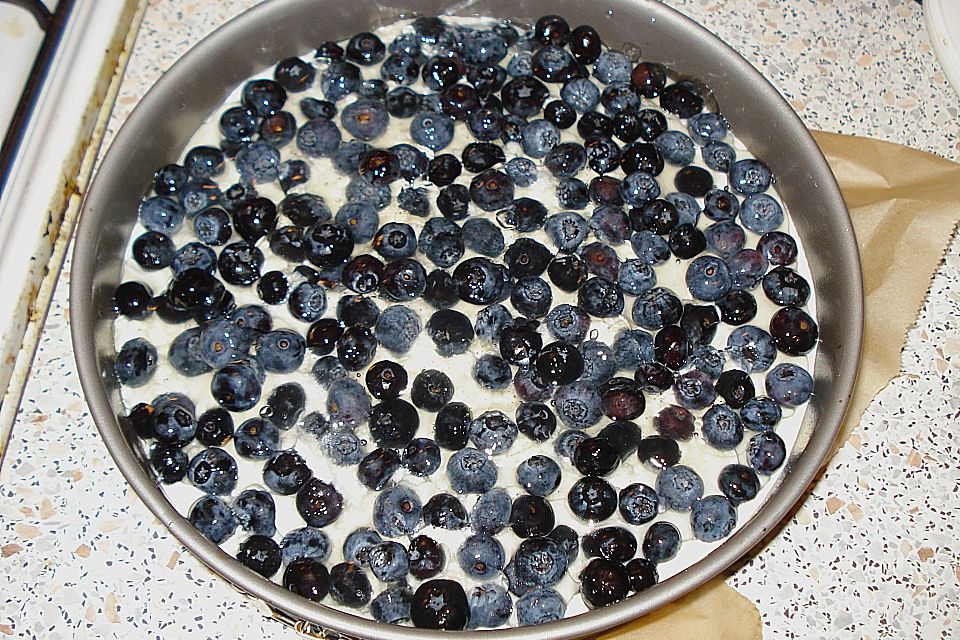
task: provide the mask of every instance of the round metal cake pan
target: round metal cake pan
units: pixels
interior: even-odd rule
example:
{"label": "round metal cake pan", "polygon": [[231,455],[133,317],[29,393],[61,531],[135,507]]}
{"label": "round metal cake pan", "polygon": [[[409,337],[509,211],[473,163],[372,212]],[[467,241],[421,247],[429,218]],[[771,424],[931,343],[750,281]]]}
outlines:
{"label": "round metal cake pan", "polygon": [[119,281],[124,251],[134,224],[139,201],[150,186],[155,168],[176,158],[198,127],[238,84],[282,58],[305,53],[322,40],[336,40],[413,15],[449,14],[508,18],[527,23],[543,14],[561,13],[572,25],[592,23],[611,46],[633,43],[642,49],[644,59],[663,62],[681,74],[698,77],[712,90],[732,129],[779,176],[778,190],[793,217],[809,259],[816,291],[821,340],[814,369],[815,388],[799,438],[775,490],[752,518],[703,560],[648,590],[613,606],[540,626],[482,632],[497,640],[551,640],[589,635],[643,616],[702,584],[746,554],[785,517],[800,498],[831,451],[855,381],[862,336],[862,285],[856,240],[838,185],[815,141],[787,103],[757,70],[709,31],[675,11],[653,0],[610,0],[602,3],[549,0],[480,0],[458,4],[443,0],[351,0],[348,9],[333,0],[270,0],[242,14],[203,40],[168,70],[127,119],[105,157],[87,195],[75,242],[70,291],[71,332],[82,386],[98,429],[121,472],[146,505],[195,556],[239,589],[268,604],[284,618],[342,635],[377,640],[439,639],[451,633],[385,625],[311,602],[254,573],[200,535],[170,504],[156,485],[136,439],[118,421],[122,408],[112,365],[115,359],[111,295]]}

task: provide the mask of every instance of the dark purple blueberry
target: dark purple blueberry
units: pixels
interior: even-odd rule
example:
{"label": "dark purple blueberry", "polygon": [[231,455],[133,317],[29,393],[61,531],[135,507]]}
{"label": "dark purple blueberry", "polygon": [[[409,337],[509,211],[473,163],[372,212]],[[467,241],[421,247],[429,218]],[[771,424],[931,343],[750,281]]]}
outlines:
{"label": "dark purple blueberry", "polygon": [[511,114],[527,118],[540,114],[544,102],[549,95],[547,87],[539,80],[531,76],[510,79],[501,89],[501,98],[504,108]]}
{"label": "dark purple blueberry", "polygon": [[757,303],[755,297],[749,291],[739,290],[732,290],[720,299],[716,301],[716,307],[720,310],[721,318],[724,323],[736,326],[744,324],[753,320],[757,313]]}
{"label": "dark purple blueberry", "polygon": [[775,345],[781,352],[794,356],[798,356],[808,353],[816,346],[819,336],[819,330],[817,324],[809,314],[795,306],[786,306],[779,310],[770,318],[769,331]]}
{"label": "dark purple blueberry", "polygon": [[570,383],[578,379],[583,372],[583,358],[576,346],[567,342],[559,341],[547,345],[540,350],[535,362],[535,369],[540,379],[549,384],[556,384],[561,385]]}
{"label": "dark purple blueberry", "polygon": [[571,256],[558,256],[551,261],[547,268],[547,272],[551,282],[562,290],[569,293],[577,290],[586,282],[588,274],[586,266],[578,257],[570,255]]}
{"label": "dark purple blueberry", "polygon": [[623,148],[620,154],[620,165],[626,174],[641,171],[657,177],[664,169],[664,158],[657,146],[648,142],[638,142],[629,144]]}
{"label": "dark purple blueberry", "polygon": [[411,541],[408,551],[410,566],[410,575],[419,580],[426,580],[439,574],[443,569],[445,562],[445,554],[442,546],[437,541],[421,534]]}
{"label": "dark purple blueberry", "polygon": [[522,495],[514,500],[510,516],[511,528],[516,535],[522,538],[528,538],[547,535],[554,528],[555,522],[554,510],[545,498],[534,495]]}
{"label": "dark purple blueberry", "polygon": [[637,451],[639,460],[654,470],[661,470],[679,463],[681,456],[681,452],[677,441],[670,437],[655,435],[641,439]]}
{"label": "dark purple blueberry", "polygon": [[415,435],[419,427],[419,415],[415,407],[405,400],[398,398],[388,398],[373,406],[370,414],[369,421],[371,435],[378,445],[385,447],[398,447],[405,446]]}
{"label": "dark purple blueberry", "polygon": [[375,398],[380,399],[391,397],[397,397],[406,387],[408,383],[408,375],[403,366],[395,362],[387,360],[382,360],[370,366],[365,375],[366,386]]}
{"label": "dark purple blueberry", "polygon": [[342,511],[343,499],[341,495],[333,485],[312,477],[297,494],[296,501],[297,511],[309,526],[324,527],[337,519]]}
{"label": "dark purple blueberry", "polygon": [[446,631],[463,629],[467,626],[470,616],[470,611],[464,589],[458,582],[444,579],[433,579],[422,583],[415,592],[411,602],[410,618],[416,628],[437,629]]}
{"label": "dark purple blueberry", "polygon": [[750,400],[755,396],[755,387],[748,373],[736,369],[730,369],[722,373],[714,385],[717,392],[725,401],[728,405],[734,409],[740,409]]}
{"label": "dark purple blueberry", "polygon": [[780,231],[771,231],[762,235],[757,245],[757,250],[761,252],[771,265],[784,266],[792,264],[796,260],[798,253],[798,247],[796,241],[790,235]]}
{"label": "dark purple blueberry", "polygon": [[437,413],[434,425],[434,438],[438,445],[446,449],[455,451],[465,448],[469,438],[469,429],[472,418],[471,410],[465,404],[458,402],[450,402],[442,407]]}
{"label": "dark purple blueberry", "polygon": [[616,469],[620,462],[619,452],[615,444],[606,438],[594,437],[580,442],[574,452],[573,462],[577,469],[585,476],[604,476]]}
{"label": "dark purple blueberry", "polygon": [[619,377],[615,377],[603,383],[598,389],[600,396],[600,408],[604,415],[615,420],[632,420],[642,415],[645,409],[645,399],[642,392],[633,379]]}

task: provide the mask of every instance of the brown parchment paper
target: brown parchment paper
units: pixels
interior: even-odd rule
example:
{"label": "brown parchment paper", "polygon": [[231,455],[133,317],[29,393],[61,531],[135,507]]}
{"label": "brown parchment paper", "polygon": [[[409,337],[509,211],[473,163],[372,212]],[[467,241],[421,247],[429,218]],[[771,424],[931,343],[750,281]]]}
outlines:
{"label": "brown parchment paper", "polygon": [[[875,395],[900,372],[900,353],[960,217],[960,165],[925,152],[877,140],[814,131],[815,138],[836,175],[848,207],[857,237],[863,271],[865,304],[864,340],[859,375],[845,420],[837,440],[837,448],[845,443]],[[762,638],[762,625],[756,605],[727,585],[721,576],[652,614],[598,636],[598,640],[754,640]]]}

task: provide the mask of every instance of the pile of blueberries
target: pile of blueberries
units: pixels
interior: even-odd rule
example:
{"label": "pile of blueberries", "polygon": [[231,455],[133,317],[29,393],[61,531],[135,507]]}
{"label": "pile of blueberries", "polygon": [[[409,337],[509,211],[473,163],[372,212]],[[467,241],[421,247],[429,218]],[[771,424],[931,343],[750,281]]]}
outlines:
{"label": "pile of blueberries", "polygon": [[[267,578],[283,569],[283,586],[312,600],[369,608],[378,621],[445,629],[501,627],[515,611],[521,626],[564,617],[566,602],[553,588],[581,552],[591,559],[577,579],[588,607],[608,606],[658,582],[656,565],[677,555],[681,533],[668,521],[653,522],[640,542],[626,526],[603,526],[582,537],[556,519],[548,496],[560,486],[561,466],[549,455],[533,455],[515,471],[526,494],[514,499],[498,483],[497,457],[522,434],[532,442],[548,442],[582,474],[567,494],[568,509],[581,520],[600,523],[617,513],[630,525],[647,525],[665,508],[689,512],[695,537],[713,543],[732,533],[738,505],[757,496],[760,480],[783,465],[787,449],[775,430],[783,408],[800,406],[812,395],[812,377],[801,367],[776,357],[806,355],[818,342],[817,324],[803,309],[811,287],[794,268],[799,246],[781,227],[785,213],[768,192],[773,177],[762,161],[736,158],[723,116],[704,110],[703,89],[688,81],[671,82],[664,67],[603,47],[597,30],[545,15],[524,35],[505,22],[478,30],[424,17],[387,45],[371,32],[319,45],[313,63],[292,57],[277,64],[274,77],[245,84],[241,103],[220,115],[221,147],[194,147],[182,163],[161,167],[138,215],[146,231],[133,241],[132,257],[143,270],[170,270],[169,285],[158,294],[136,280],[116,287],[115,312],[132,319],[158,318],[188,327],[168,346],[169,363],[184,376],[210,375],[210,391],[218,406],[197,416],[192,399],[174,391],[133,407],[123,419],[141,438],[152,440],[149,459],[162,484],[186,479],[206,494],[191,507],[189,519],[208,539],[221,544],[239,527],[250,533],[236,553],[241,562]],[[344,498],[331,481],[318,479],[296,450],[280,450],[281,432],[295,427],[316,437],[335,465],[350,466],[375,496],[371,528],[360,528],[343,540],[344,561],[326,569],[332,543],[322,529],[341,516]],[[485,389],[513,388],[520,403],[513,417],[495,410],[474,417],[444,372],[426,368],[411,378],[401,363],[376,358],[379,349],[403,355],[424,329],[441,357],[466,353],[477,339],[490,348],[473,366],[474,380]],[[699,436],[718,450],[734,450],[751,430],[745,463],[726,466],[717,481],[723,495],[705,495],[701,476],[681,463],[680,443],[694,437],[701,410]],[[311,372],[327,395],[326,412],[306,412],[307,394],[297,382],[278,385],[253,417],[235,426],[232,414],[257,407],[266,375],[299,371],[308,353],[318,357]],[[159,364],[157,349],[141,336],[122,345],[114,368],[122,385],[147,384]],[[313,158],[330,158],[343,179],[348,202],[334,215],[321,197],[304,192]],[[441,448],[451,452],[444,472],[454,493],[479,495],[470,512],[456,495],[440,492],[423,504],[414,491],[391,480],[400,469],[425,478],[441,469]],[[469,588],[441,576],[446,560],[442,545],[419,531],[425,527],[473,530],[455,554],[462,571],[482,584]],[[658,472],[655,488],[636,482],[618,490],[604,478],[630,457]],[[240,457],[262,462],[263,489],[247,488],[227,502],[237,484],[237,462],[223,447],[230,442]],[[622,330],[611,346],[590,338],[590,321],[623,315],[629,299],[634,329]],[[274,495],[292,496],[306,525],[276,540]],[[559,213],[515,192],[536,182],[542,167],[556,178]],[[684,259],[690,302],[657,283],[655,266]],[[650,419],[654,434],[640,435],[646,395],[671,392],[676,400]],[[379,221],[398,184],[397,207],[425,220],[418,235],[408,223]],[[375,147],[393,118],[409,120],[410,143]],[[268,306],[284,305],[306,330],[274,329]],[[754,325],[757,289],[778,307],[766,330]],[[301,99],[302,125],[283,107],[291,95],[316,85],[325,97]],[[442,152],[461,125],[475,138],[458,156]],[[254,287],[263,305],[237,305],[229,287]],[[256,185],[278,181],[286,195],[278,204],[257,194]],[[230,158],[242,180],[223,191],[216,181]],[[510,559],[496,536],[508,528],[523,541]],[[659,175],[667,164],[678,166],[673,191],[662,196]],[[715,187],[711,172],[694,163],[698,150],[707,168],[728,174],[730,189]],[[265,247],[291,266],[263,273]],[[197,238],[177,248],[170,237],[188,222]],[[434,310],[425,323],[405,302],[423,298]],[[735,326],[723,350],[712,346],[720,322]],[[420,411],[436,414],[432,438],[420,436]],[[367,454],[355,429],[366,424],[377,448]],[[553,305],[553,287],[576,296],[576,304]],[[638,257],[622,261],[611,247],[628,242]],[[664,110],[684,120],[687,131],[669,130]],[[766,372],[765,395],[758,395],[749,374]],[[560,131],[575,126],[582,142],[561,142]],[[327,317],[327,289],[345,291]],[[475,322],[453,307],[461,303],[478,306]],[[363,80],[359,68],[376,65],[381,79]],[[555,250],[524,234],[543,229]],[[306,160],[281,158],[284,147],[295,147]],[[550,101],[546,83],[561,84],[560,99]],[[524,155],[506,159],[509,142],[519,143]],[[387,587],[374,597],[368,571]],[[190,459],[183,448],[195,441],[205,448]],[[508,248],[501,227],[522,234]],[[420,95],[409,87],[419,78],[430,92]],[[754,248],[746,248],[747,230],[760,237]],[[586,432],[605,418],[612,421],[592,436]]]}

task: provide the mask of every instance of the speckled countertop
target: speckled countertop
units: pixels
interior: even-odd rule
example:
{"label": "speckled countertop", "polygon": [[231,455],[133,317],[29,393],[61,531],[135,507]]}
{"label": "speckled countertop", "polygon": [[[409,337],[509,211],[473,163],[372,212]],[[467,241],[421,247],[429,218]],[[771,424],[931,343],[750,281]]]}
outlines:
{"label": "speckled countertop", "polygon": [[[760,607],[768,638],[945,638],[960,635],[960,544],[955,526],[960,520],[960,444],[956,430],[960,410],[960,243],[953,243],[903,353],[903,373],[880,394],[785,529],[728,581]],[[0,477],[0,636],[57,638],[139,638],[290,637],[290,631],[269,620],[185,552],[128,489],[101,442],[83,400],[73,361],[67,322],[69,259],[55,293]],[[932,54],[919,4],[905,0],[810,0],[774,1],[674,0],[672,4],[716,32],[764,72],[812,128],[882,138],[957,159],[960,155],[960,98],[950,90]],[[254,2],[250,0],[208,2],[153,0],[148,8],[110,126],[107,141],[157,76],[201,36]]]}

